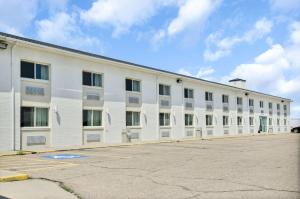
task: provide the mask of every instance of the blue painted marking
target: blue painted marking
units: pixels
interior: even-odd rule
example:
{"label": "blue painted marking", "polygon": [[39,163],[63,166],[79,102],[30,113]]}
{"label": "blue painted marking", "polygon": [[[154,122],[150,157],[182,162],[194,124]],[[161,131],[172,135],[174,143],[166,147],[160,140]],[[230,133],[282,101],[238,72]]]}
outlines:
{"label": "blue painted marking", "polygon": [[51,155],[43,156],[44,158],[55,159],[68,159],[81,158],[86,157],[86,156],[75,154],[54,154],[56,155]]}

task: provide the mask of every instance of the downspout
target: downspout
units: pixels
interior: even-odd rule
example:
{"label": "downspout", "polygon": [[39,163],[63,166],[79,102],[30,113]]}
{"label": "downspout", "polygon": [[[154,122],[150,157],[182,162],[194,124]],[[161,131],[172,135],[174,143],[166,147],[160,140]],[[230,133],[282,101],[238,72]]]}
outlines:
{"label": "downspout", "polygon": [[13,54],[13,48],[15,47],[16,43],[15,41],[11,46],[10,51],[10,58],[11,74],[11,84],[12,100],[12,126],[13,142],[13,151],[17,150],[16,149],[16,139],[15,122],[15,91],[13,81],[13,57],[12,52]]}

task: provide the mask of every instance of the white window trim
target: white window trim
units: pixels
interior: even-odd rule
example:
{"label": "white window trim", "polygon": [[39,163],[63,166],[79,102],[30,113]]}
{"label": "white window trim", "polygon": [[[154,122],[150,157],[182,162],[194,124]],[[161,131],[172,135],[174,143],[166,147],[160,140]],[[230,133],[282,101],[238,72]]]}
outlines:
{"label": "white window trim", "polygon": [[[42,82],[47,83],[51,81],[51,64],[47,63],[39,62],[25,59],[21,59],[20,61],[20,65],[21,67],[21,63],[22,61],[27,62],[29,62],[34,64],[34,78],[31,78],[21,77],[21,73],[20,76],[21,80],[30,80],[36,82],[38,81],[42,83]],[[48,67],[48,80],[40,79],[36,79],[36,65],[38,64],[43,65],[47,65]]]}
{"label": "white window trim", "polygon": [[[21,106],[21,108],[22,110],[22,107],[25,107],[34,108],[34,120],[33,122],[34,126],[30,127],[21,127],[21,130],[44,130],[42,129],[49,130],[50,128],[50,108],[48,107],[38,106]],[[47,120],[48,126],[36,126],[36,108],[47,108],[48,110],[48,122]]]}
{"label": "white window trim", "polygon": [[[184,126],[187,127],[194,127],[194,122],[195,124],[194,118],[194,114],[190,113],[185,113],[184,116]],[[185,122],[185,115],[192,115],[192,125],[186,125]],[[189,123],[189,122],[188,121],[188,123]]]}
{"label": "white window trim", "polygon": [[[92,121],[92,126],[84,126],[83,124],[83,120],[82,123],[82,127],[85,129],[102,129],[104,128],[103,123],[104,123],[103,120],[103,110],[101,109],[96,108],[92,108],[88,107],[89,108],[83,108],[82,113],[82,115],[84,110],[92,111],[92,119],[91,123]],[[95,126],[93,125],[94,121],[93,114],[94,116],[94,111],[101,111],[101,125],[99,126]]]}
{"label": "white window trim", "polygon": [[[159,112],[159,118],[160,116],[160,114],[164,114],[164,125],[162,126],[160,125],[160,117],[159,119],[159,125],[161,128],[165,128],[163,127],[167,128],[171,128],[171,114],[168,112]],[[165,115],[168,114],[169,114],[169,125],[165,125]]]}
{"label": "white window trim", "polygon": [[[142,92],[142,80],[129,77],[125,77],[125,91],[127,92],[141,94]],[[140,84],[140,91],[130,91],[126,90],[126,80],[128,79],[132,81],[132,89],[133,87],[133,80],[136,81],[138,81]]]}
{"label": "white window trim", "polygon": [[212,123],[211,125],[207,125],[206,120],[206,116],[208,115],[205,115],[205,126],[208,127],[214,127],[214,119],[213,115],[209,115],[207,116],[211,116],[212,120],[211,119]]}
{"label": "white window trim", "polygon": [[[104,88],[104,73],[91,71],[87,70],[82,70],[82,82],[83,80],[83,72],[91,73],[91,76],[94,76],[93,75],[93,74],[97,74],[102,76],[101,80],[102,80],[101,84],[103,85],[99,87],[100,86],[87,85],[83,85],[82,83],[82,87],[91,88],[99,89],[100,90]],[[91,82],[92,80],[93,82],[92,78],[93,77],[91,77]]]}
{"label": "white window trim", "polygon": [[[183,92],[184,98],[185,99],[190,99],[194,99],[195,96],[194,89],[188,88],[184,88]],[[189,90],[188,91],[188,97],[186,98],[185,95],[185,89]],[[191,97],[193,98],[189,97],[189,91],[191,90],[193,94],[193,97]]]}
{"label": "white window trim", "polygon": [[[125,115],[125,122],[126,128],[134,129],[138,129],[142,128],[141,123],[141,112],[139,111],[126,110]],[[138,112],[139,114],[139,125],[133,126],[135,125],[129,126],[127,126],[126,113],[127,112]],[[133,113],[132,115],[132,122],[133,120]]]}
{"label": "white window trim", "polygon": [[[171,85],[160,83],[158,85],[158,92],[159,96],[162,96],[171,97],[172,93],[171,95],[172,92],[171,91]],[[165,86],[169,86],[170,91],[170,95],[161,95],[159,92],[159,87],[160,85]]]}

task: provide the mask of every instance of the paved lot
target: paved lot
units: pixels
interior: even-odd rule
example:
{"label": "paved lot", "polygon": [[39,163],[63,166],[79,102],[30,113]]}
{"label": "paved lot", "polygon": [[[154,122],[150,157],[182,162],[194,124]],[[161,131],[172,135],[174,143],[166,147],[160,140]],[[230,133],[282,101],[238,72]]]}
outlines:
{"label": "paved lot", "polygon": [[181,142],[130,146],[131,147],[117,147],[90,149],[67,152],[62,153],[82,154],[88,156],[84,158],[68,160],[51,160],[43,158],[44,154],[8,157],[0,157],[0,168],[29,173],[32,178],[43,178],[61,182],[83,198],[231,198],[300,198],[300,175],[299,171],[300,159],[300,134],[286,134],[284,135],[256,136],[248,137]]}

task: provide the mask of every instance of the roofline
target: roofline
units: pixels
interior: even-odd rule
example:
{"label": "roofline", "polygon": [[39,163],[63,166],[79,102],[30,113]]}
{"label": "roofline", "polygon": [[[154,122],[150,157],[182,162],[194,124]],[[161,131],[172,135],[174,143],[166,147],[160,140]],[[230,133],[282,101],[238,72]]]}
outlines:
{"label": "roofline", "polygon": [[238,78],[234,78],[236,79],[229,80],[229,82],[234,82],[239,81],[246,82],[246,80]]}
{"label": "roofline", "polygon": [[27,42],[52,48],[53,48],[69,52],[77,54],[84,55],[91,57],[119,63],[130,65],[144,69],[152,70],[153,71],[165,73],[181,77],[204,82],[212,84],[214,84],[231,88],[238,90],[241,90],[246,92],[250,92],[262,95],[278,98],[286,100],[287,100],[291,102],[293,101],[290,99],[264,93],[252,90],[240,88],[233,86],[217,82],[215,82],[194,77],[177,73],[152,67],[147,66],[130,62],[105,56],[100,55],[93,53],[88,52],[75,49],[62,46],[45,42],[28,38],[23,37],[15,35],[2,32],[0,32],[0,36],[7,37],[9,38]]}

